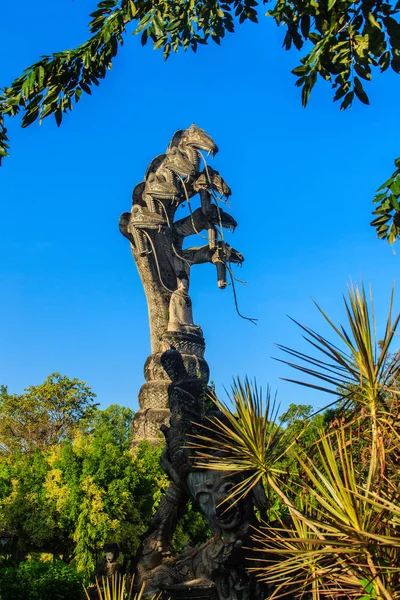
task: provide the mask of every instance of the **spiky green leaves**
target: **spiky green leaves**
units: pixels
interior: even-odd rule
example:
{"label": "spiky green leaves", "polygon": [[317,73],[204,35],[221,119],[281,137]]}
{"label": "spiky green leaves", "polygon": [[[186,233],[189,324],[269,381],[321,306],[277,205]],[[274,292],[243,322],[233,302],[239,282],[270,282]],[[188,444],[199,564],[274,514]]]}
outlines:
{"label": "spiky green leaves", "polygon": [[264,477],[272,479],[282,471],[280,463],[294,443],[292,434],[276,424],[277,405],[268,388],[264,399],[261,389],[246,378],[243,383],[239,378],[234,381],[229,398],[233,406],[233,413],[228,405],[215,397],[211,398],[221,412],[221,418],[214,419],[207,425],[202,427],[203,433],[197,436],[189,445],[196,451],[198,468],[205,467],[209,469],[241,472],[245,474],[245,479],[232,490],[231,498],[238,498],[248,493]]}
{"label": "spiky green leaves", "polygon": [[297,363],[282,361],[299,371],[321,381],[321,386],[309,382],[289,380],[303,385],[349,399],[354,402],[355,406],[371,408],[376,403],[382,392],[387,392],[395,384],[399,369],[400,359],[398,355],[390,356],[390,350],[400,319],[400,314],[393,315],[394,290],[391,295],[385,329],[381,340],[377,340],[374,309],[372,299],[368,300],[364,287],[350,285],[348,291],[348,300],[344,299],[344,303],[349,326],[347,330],[341,325],[335,325],[325,312],[316,304],[318,309],[341,343],[339,347],[308,327],[297,323],[305,333],[304,339],[319,353],[319,357],[308,355],[282,345],[277,346],[301,362]]}
{"label": "spiky green leaves", "polygon": [[[300,597],[306,593],[311,593],[314,599],[343,597],[350,598],[384,598],[388,600],[398,597],[400,546],[397,521],[400,510],[396,493],[390,493],[389,489],[376,493],[372,489],[376,482],[366,482],[352,455],[358,439],[353,439],[347,430],[342,429],[327,437],[323,435],[319,444],[317,453],[312,460],[306,456],[298,456],[302,492],[297,502],[298,511],[291,510],[291,523],[263,527],[253,537],[260,560],[254,569],[261,579],[275,586],[272,598],[279,598],[289,588]],[[386,493],[391,494],[392,502],[386,497]]]}
{"label": "spiky green leaves", "polygon": [[[339,343],[332,343],[306,326],[300,325],[309,344],[319,352],[319,356],[310,356],[287,347],[280,347],[301,362],[288,363],[297,370],[319,380],[321,385],[301,380],[297,383],[346,398],[351,406],[330,427],[320,432],[320,439],[306,447],[293,444],[282,429],[272,425],[268,410],[261,409],[260,395],[255,386],[235,382],[232,395],[233,411],[216,400],[224,418],[210,425],[209,430],[196,440],[202,468],[244,471],[248,478],[233,491],[230,501],[247,492],[262,479],[267,495],[271,491],[278,496],[289,516],[276,523],[266,522],[253,536],[252,560],[257,577],[271,585],[270,598],[282,598],[292,593],[297,598],[325,599],[352,598],[393,600],[400,597],[400,511],[399,500],[400,478],[398,469],[400,440],[399,413],[400,362],[399,353],[389,354],[399,321],[399,315],[393,316],[393,292],[383,333],[377,338],[372,299],[368,300],[364,288],[350,286],[345,305],[348,327],[338,326],[318,307]],[[284,474],[279,468],[285,445],[292,444],[290,471]]]}

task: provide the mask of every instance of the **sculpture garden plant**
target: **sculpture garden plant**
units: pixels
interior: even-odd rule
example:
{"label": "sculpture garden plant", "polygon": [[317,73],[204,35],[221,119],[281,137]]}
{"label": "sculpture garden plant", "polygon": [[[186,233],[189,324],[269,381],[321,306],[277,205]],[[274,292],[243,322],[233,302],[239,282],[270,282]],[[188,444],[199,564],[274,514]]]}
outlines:
{"label": "sculpture garden plant", "polygon": [[142,600],[142,590],[137,594],[132,594],[133,580],[128,584],[126,576],[115,572],[110,578],[103,577],[100,583],[96,578],[96,585],[89,589],[88,588],[84,588],[86,598],[89,600],[96,597],[96,600]]}
{"label": "sculpture garden plant", "polygon": [[287,446],[286,454],[295,460],[297,468],[288,475],[282,473],[273,456],[280,458],[286,447],[272,444],[272,439],[259,433],[272,429],[267,414],[263,413],[258,390],[248,383],[235,385],[232,397],[233,411],[215,398],[216,405],[229,422],[229,426],[216,419],[211,427],[219,432],[218,440],[204,428],[192,444],[197,449],[198,467],[216,470],[231,469],[248,473],[245,483],[233,489],[228,502],[248,492],[261,479],[266,489],[278,494],[285,514],[276,523],[266,522],[253,534],[253,548],[263,563],[253,566],[257,576],[271,586],[273,598],[284,597],[293,593],[298,597],[311,594],[312,598],[380,598],[388,600],[400,597],[399,476],[398,472],[399,446],[399,354],[388,353],[399,322],[399,314],[392,320],[392,296],[383,340],[376,339],[374,313],[363,288],[351,287],[345,304],[350,330],[335,325],[321,312],[342,342],[343,350],[308,328],[300,325],[306,333],[305,339],[322,354],[322,359],[281,347],[302,362],[289,364],[304,373],[322,380],[322,385],[305,382],[297,382],[340,396],[343,402],[331,427],[321,431],[319,441],[306,454],[294,445]]}

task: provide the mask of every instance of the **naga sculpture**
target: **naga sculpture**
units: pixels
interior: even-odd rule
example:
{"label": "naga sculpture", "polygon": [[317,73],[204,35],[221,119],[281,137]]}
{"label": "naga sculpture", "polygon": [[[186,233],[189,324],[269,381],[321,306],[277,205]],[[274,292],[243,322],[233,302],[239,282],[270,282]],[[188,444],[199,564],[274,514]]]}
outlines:
{"label": "naga sculpture", "polygon": [[[217,171],[206,165],[203,171],[199,171],[201,150],[213,155],[218,151],[215,143],[204,131],[193,125],[189,129],[176,132],[165,154],[156,157],[147,169],[144,180],[134,188],[132,212],[121,215],[120,231],[129,239],[148,302],[152,353],[145,362],[145,383],[139,391],[140,410],[134,418],[134,434],[136,443],[143,439],[156,440],[160,428],[166,441],[161,457],[161,464],[170,481],[170,486],[161,499],[132,564],[132,571],[138,591],[145,584],[144,598],[152,598],[154,593],[170,600],[198,598],[213,600],[263,600],[265,591],[249,572],[249,554],[243,550],[250,545],[250,528],[256,524],[255,508],[265,515],[265,497],[261,488],[232,505],[229,500],[232,488],[242,480],[243,474],[226,472],[222,473],[196,468],[188,444],[204,424],[212,428],[212,418],[224,418],[209,399],[209,369],[204,357],[205,344],[201,328],[195,324],[189,292],[190,272],[192,265],[210,262],[216,266],[218,287],[227,287],[227,272],[231,272],[230,263],[243,263],[243,256],[224,241],[223,229],[235,230],[237,222],[221,208],[218,195],[227,198],[232,192]],[[171,544],[176,526],[190,498],[202,513],[212,532],[211,538],[197,548],[186,547],[179,556],[171,556]],[[206,231],[206,245],[184,248],[185,238]],[[184,202],[189,203],[190,215],[174,221],[177,208]],[[200,197],[200,207],[192,211],[190,201],[198,193]]]}
{"label": "naga sculpture", "polygon": [[[211,263],[216,267],[218,286],[223,289],[228,285],[226,272],[231,272],[230,263],[241,264],[244,260],[241,254],[224,241],[223,229],[233,231],[237,225],[236,220],[221,208],[221,200],[230,196],[231,190],[217,171],[207,165],[200,171],[201,152],[214,156],[218,149],[213,140],[199,127],[193,125],[185,130],[180,130],[175,133],[165,153],[153,159],[146,171],[144,180],[135,186],[131,211],[122,214],[120,220],[120,231],[130,242],[131,250],[139,272],[147,299],[150,326],[151,354],[145,362],[145,382],[139,393],[140,410],[136,413],[133,425],[135,444],[144,439],[154,442],[159,438],[160,425],[167,423],[169,418],[168,391],[170,380],[160,362],[161,353],[172,346],[180,351],[189,374],[206,384],[209,376],[209,369],[204,357],[205,344],[201,328],[194,324],[190,298],[188,294],[191,267],[196,264]],[[185,239],[196,234],[201,235],[207,243],[197,247],[184,247]],[[189,207],[190,215],[175,220],[176,211],[184,202]],[[200,206],[192,211],[191,199],[198,194],[200,198]]]}

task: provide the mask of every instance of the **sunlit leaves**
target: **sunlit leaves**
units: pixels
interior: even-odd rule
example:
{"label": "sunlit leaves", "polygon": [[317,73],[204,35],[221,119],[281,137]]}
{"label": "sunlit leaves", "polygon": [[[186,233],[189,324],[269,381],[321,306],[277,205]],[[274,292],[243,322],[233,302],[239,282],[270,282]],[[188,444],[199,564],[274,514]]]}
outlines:
{"label": "sunlit leaves", "polygon": [[313,458],[298,456],[300,478],[297,484],[301,491],[297,501],[298,512],[292,514],[290,523],[266,524],[253,537],[259,557],[254,568],[260,579],[276,586],[272,597],[279,597],[289,585],[297,598],[307,592],[312,593],[312,598],[384,598],[388,600],[398,597],[400,545],[396,520],[400,511],[397,492],[391,493],[392,503],[385,495],[373,492],[377,480],[363,480],[363,473],[353,459],[359,440],[353,438],[346,429],[342,428],[329,436],[321,435],[317,453]]}
{"label": "sunlit leaves", "polygon": [[197,466],[217,470],[228,470],[242,473],[246,475],[243,481],[233,488],[232,497],[240,498],[252,489],[265,477],[272,481],[280,471],[282,460],[290,450],[294,441],[294,436],[290,431],[277,426],[277,404],[271,396],[270,390],[263,396],[261,388],[247,379],[243,382],[238,379],[233,382],[230,398],[234,408],[233,414],[227,404],[215,397],[212,398],[221,415],[205,425],[199,425],[201,432],[188,445],[196,451]]}
{"label": "sunlit leaves", "polygon": [[[162,49],[165,58],[180,48],[197,51],[198,45],[212,41],[219,44],[227,32],[234,32],[236,22],[240,24],[247,20],[257,23],[260,2],[256,0],[203,0],[199,2],[180,0],[158,0],[152,3],[142,0],[101,0],[91,15],[89,26],[92,37],[79,47],[43,57],[23,72],[0,96],[0,114],[14,116],[22,109],[24,127],[53,113],[59,126],[64,112],[71,110],[73,100],[78,101],[81,91],[91,94],[91,87],[104,78],[122,42],[122,37],[128,24],[135,20],[134,34],[140,34],[142,44],[152,43],[155,49]],[[361,82],[372,78],[372,67],[383,71],[390,66],[398,73],[400,69],[400,25],[396,19],[399,9],[387,3],[361,4],[355,5],[349,0],[334,0],[295,2],[285,0],[276,4],[266,13],[274,18],[277,24],[287,28],[283,47],[303,49],[305,41],[312,44],[301,60],[301,65],[292,71],[298,78],[297,85],[302,88],[302,103],[306,106],[311,91],[319,77],[330,82],[335,91],[334,100],[341,100],[341,109],[351,106],[354,97],[367,104],[369,100]],[[0,140],[1,156],[6,156],[8,148],[5,128],[0,125]]]}
{"label": "sunlit leaves", "polygon": [[378,238],[386,240],[392,245],[400,236],[400,205],[399,201],[400,193],[400,158],[395,161],[396,170],[391,176],[378,190],[373,202],[378,205],[373,214],[375,217],[371,224],[376,229]]}
{"label": "sunlit leaves", "polygon": [[[89,26],[92,38],[76,48],[41,57],[0,93],[0,161],[8,155],[9,146],[4,117],[22,114],[22,128],[52,115],[59,127],[65,113],[69,112],[84,92],[91,95],[93,86],[106,76],[121,45],[128,24],[135,22],[134,34],[139,35],[142,46],[150,43],[162,51],[165,59],[174,51],[192,49],[195,53],[200,45],[214,42],[219,46],[226,33],[235,32],[235,25],[248,21],[258,23],[261,0],[154,0],[101,0],[91,15]],[[370,81],[374,70],[382,72],[389,68],[400,74],[400,25],[398,21],[400,5],[378,1],[354,3],[350,0],[278,0],[266,14],[286,29],[283,45],[287,50],[293,47],[304,52],[299,65],[292,72],[297,77],[296,85],[301,88],[301,99],[303,106],[307,105],[312,90],[319,79],[328,80],[334,91],[333,100],[340,102],[341,111],[350,108],[355,100],[367,105],[370,101],[364,83]],[[386,204],[384,213],[375,213],[377,217],[372,224],[377,227],[378,237],[393,243],[398,237],[400,218],[396,208],[392,221]],[[395,205],[392,194],[389,201]]]}
{"label": "sunlit leaves", "polygon": [[94,402],[95,395],[89,387],[84,382],[54,373],[46,378],[44,382],[38,385],[28,387],[23,394],[10,394],[6,387],[0,387],[0,441],[3,447],[11,451],[17,451],[31,453],[37,450],[45,450],[55,444],[64,440],[73,433],[74,428],[79,421],[92,415],[96,406]]}

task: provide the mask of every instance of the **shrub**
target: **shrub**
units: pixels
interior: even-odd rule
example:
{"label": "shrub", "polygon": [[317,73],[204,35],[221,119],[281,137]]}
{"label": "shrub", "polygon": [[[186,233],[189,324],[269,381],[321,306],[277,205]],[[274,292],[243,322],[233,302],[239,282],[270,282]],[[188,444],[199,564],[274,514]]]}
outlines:
{"label": "shrub", "polygon": [[53,562],[24,562],[15,567],[6,567],[1,570],[0,575],[0,594],[1,600],[79,600],[83,597],[82,576],[71,566],[61,561],[55,561]]}

